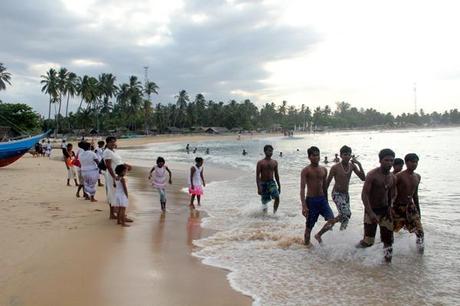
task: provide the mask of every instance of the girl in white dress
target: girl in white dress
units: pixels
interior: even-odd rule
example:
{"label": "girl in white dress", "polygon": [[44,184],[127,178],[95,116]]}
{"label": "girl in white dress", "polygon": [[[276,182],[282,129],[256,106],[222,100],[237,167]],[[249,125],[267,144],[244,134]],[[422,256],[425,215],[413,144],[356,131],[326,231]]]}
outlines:
{"label": "girl in white dress", "polygon": [[158,157],[156,164],[151,170],[149,175],[149,179],[151,182],[153,187],[157,188],[160,196],[161,210],[165,213],[166,203],[166,190],[165,190],[167,178],[166,177],[166,171],[169,175],[169,181],[168,179],[169,184],[172,184],[172,179],[171,181],[172,174],[168,167],[165,165],[165,161],[163,157]]}
{"label": "girl in white dress", "polygon": [[126,165],[122,164],[116,166],[115,171],[117,175],[115,181],[115,193],[114,202],[111,206],[118,207],[117,223],[125,227],[130,226],[126,222],[126,210],[128,206],[128,193],[126,181],[125,177],[127,170]]}
{"label": "girl in white dress", "polygon": [[191,195],[190,204],[190,208],[195,209],[194,202],[195,197],[197,198],[198,206],[201,206],[200,201],[203,194],[203,186],[206,186],[204,178],[203,169],[203,158],[199,157],[195,157],[195,165],[191,167],[189,179],[189,194]]}

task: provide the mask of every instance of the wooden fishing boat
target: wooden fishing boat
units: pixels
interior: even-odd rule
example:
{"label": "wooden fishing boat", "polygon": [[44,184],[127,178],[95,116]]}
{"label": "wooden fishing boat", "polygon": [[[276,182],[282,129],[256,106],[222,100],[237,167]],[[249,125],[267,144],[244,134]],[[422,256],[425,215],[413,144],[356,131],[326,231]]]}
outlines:
{"label": "wooden fishing boat", "polygon": [[24,155],[29,150],[38,142],[43,138],[47,137],[49,130],[48,132],[38,135],[18,140],[14,140],[5,142],[0,142],[0,167],[4,167],[14,162]]}

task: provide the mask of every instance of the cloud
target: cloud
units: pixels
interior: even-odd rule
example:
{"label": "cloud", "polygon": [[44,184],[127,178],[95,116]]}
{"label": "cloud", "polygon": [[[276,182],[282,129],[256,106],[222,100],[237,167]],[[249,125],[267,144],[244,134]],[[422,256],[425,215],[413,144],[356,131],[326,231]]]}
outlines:
{"label": "cloud", "polygon": [[135,1],[105,1],[99,0],[79,2],[76,6],[74,1],[41,1],[39,5],[34,1],[28,0],[19,2],[7,0],[2,2],[0,21],[2,29],[2,45],[0,57],[12,73],[15,86],[0,94],[4,101],[21,99],[43,113],[47,111],[47,97],[40,93],[40,83],[25,87],[26,78],[38,78],[52,66],[63,66],[80,75],[87,74],[96,76],[103,72],[110,72],[117,76],[117,82],[127,82],[129,75],[135,74],[143,80],[143,66],[149,66],[149,78],[160,86],[160,95],[155,99],[164,103],[173,102],[171,98],[181,89],[186,89],[192,97],[199,92],[207,92],[207,98],[225,101],[233,97],[232,91],[236,89],[242,92],[254,93],[265,88],[262,81],[270,76],[264,65],[269,62],[292,57],[305,52],[319,40],[318,35],[310,28],[289,26],[278,23],[278,7],[259,1],[250,2],[230,1]]}

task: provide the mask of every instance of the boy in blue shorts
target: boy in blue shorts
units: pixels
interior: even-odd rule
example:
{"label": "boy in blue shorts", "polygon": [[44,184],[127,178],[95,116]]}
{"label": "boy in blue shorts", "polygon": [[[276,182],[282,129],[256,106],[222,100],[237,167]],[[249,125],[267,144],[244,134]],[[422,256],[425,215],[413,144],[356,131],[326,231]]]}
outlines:
{"label": "boy in blue shorts", "polygon": [[[331,229],[334,223],[334,216],[327,199],[327,186],[326,182],[327,176],[327,170],[325,167],[319,166],[320,156],[320,151],[317,147],[313,146],[308,149],[308,157],[311,163],[301,171],[301,179],[300,196],[302,207],[302,213],[306,219],[306,225],[304,237],[304,241],[305,245],[310,246],[310,235],[312,230],[320,215],[327,221],[321,230],[315,235],[315,239],[320,243],[322,242],[321,236],[327,231]],[[307,195],[305,198],[305,186],[307,186]]]}

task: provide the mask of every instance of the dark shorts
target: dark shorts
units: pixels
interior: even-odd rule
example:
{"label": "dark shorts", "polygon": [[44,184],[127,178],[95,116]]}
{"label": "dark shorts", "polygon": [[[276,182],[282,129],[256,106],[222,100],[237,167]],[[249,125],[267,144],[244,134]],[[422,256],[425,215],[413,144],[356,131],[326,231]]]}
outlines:
{"label": "dark shorts", "polygon": [[266,204],[272,200],[272,199],[279,198],[279,193],[277,185],[275,181],[271,180],[272,181],[265,181],[261,182],[261,200],[262,204]]}
{"label": "dark shorts", "polygon": [[308,210],[308,214],[306,222],[306,227],[311,230],[314,226],[318,219],[319,215],[323,216],[326,221],[334,219],[333,213],[325,196],[320,196],[316,197],[307,197],[306,199]]}
{"label": "dark shorts", "polygon": [[362,240],[362,244],[368,246],[374,244],[375,237],[378,224],[380,231],[381,241],[385,244],[391,245],[393,242],[393,222],[390,209],[387,207],[382,208],[373,208],[372,210],[376,215],[378,220],[377,224],[373,223],[365,211],[364,218],[364,239]]}

